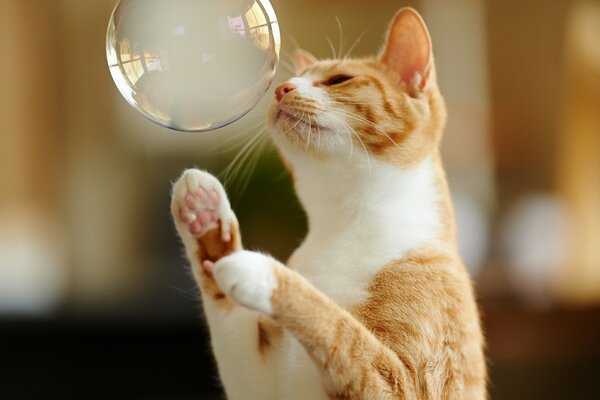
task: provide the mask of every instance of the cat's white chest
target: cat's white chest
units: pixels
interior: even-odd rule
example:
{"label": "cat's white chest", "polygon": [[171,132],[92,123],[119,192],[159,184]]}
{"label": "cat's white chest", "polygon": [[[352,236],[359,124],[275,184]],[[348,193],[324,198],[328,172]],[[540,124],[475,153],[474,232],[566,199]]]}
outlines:
{"label": "cat's white chest", "polygon": [[[362,180],[363,191],[354,190],[359,182],[342,182],[349,177],[340,174],[339,182],[321,182],[315,177],[303,186],[305,207],[309,215],[310,229],[304,242],[291,257],[289,267],[298,272],[318,290],[339,306],[348,310],[367,300],[373,279],[381,270],[393,261],[401,258],[410,250],[434,241],[440,231],[437,190],[433,182],[434,176],[429,159],[412,170],[401,173],[386,170],[372,171],[373,175],[378,173],[384,177],[376,180],[370,175]],[[319,371],[306,352],[296,339],[286,332],[283,337],[279,361],[279,399],[327,399]],[[372,185],[378,181],[384,181],[387,185]]]}
{"label": "cat's white chest", "polygon": [[343,169],[324,174],[318,169],[307,167],[297,184],[297,190],[309,217],[309,232],[303,244],[293,255],[290,266],[306,278],[318,289],[343,308],[350,308],[367,299],[369,286],[375,275],[391,262],[404,256],[406,252],[434,242],[441,232],[439,194],[435,181],[436,173],[431,159],[427,159],[409,169],[401,170],[372,161],[369,172],[349,173]]}
{"label": "cat's white chest", "polygon": [[321,243],[320,239],[309,236],[305,242],[295,253],[290,266],[304,277],[316,288],[341,307],[348,309],[358,304],[366,299],[369,284],[372,278],[390,257],[374,256],[375,252],[364,246],[357,245],[357,238],[352,235],[341,234]]}

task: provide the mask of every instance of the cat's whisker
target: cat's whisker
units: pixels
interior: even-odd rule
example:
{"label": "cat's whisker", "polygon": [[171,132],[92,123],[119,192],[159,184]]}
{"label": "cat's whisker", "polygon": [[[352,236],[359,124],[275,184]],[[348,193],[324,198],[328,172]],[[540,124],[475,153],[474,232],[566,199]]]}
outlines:
{"label": "cat's whisker", "polygon": [[239,179],[238,190],[238,194],[243,194],[247,188],[249,184],[252,174],[255,170],[257,165],[260,158],[264,152],[265,146],[270,142],[267,135],[261,135],[252,148],[249,152],[250,156],[246,163],[247,167],[243,170],[242,174]]}
{"label": "cat's whisker", "polygon": [[371,173],[371,162],[369,152],[364,142],[360,137],[356,131],[349,125],[346,123],[342,121],[342,122],[355,136],[358,140],[362,146],[365,152],[367,159],[369,174]]}
{"label": "cat's whisker", "polygon": [[332,52],[332,58],[335,59],[337,58],[337,54],[334,46],[332,42],[329,38],[330,37],[325,36],[325,38],[329,45]]}
{"label": "cat's whisker", "polygon": [[369,120],[361,116],[351,112],[347,110],[336,108],[337,109],[332,108],[328,108],[327,111],[332,112],[338,112],[345,115],[358,119],[361,121],[371,125],[377,129],[379,129],[376,124]]}
{"label": "cat's whisker", "polygon": [[229,152],[242,147],[249,141],[252,140],[253,135],[251,134],[261,127],[265,126],[264,120],[260,120],[251,124],[248,129],[237,132],[233,134],[228,137],[222,142],[217,144],[208,153],[218,155]]}
{"label": "cat's whisker", "polygon": [[353,113],[349,111],[341,109],[336,109],[333,111],[339,112],[343,114],[356,119],[360,121],[370,125],[381,132],[382,133],[377,125],[373,122],[359,115]]}
{"label": "cat's whisker", "polygon": [[349,117],[364,123],[368,124],[373,127],[373,128],[384,136],[399,149],[402,150],[401,146],[392,139],[388,134],[383,131],[374,123],[361,116],[356,115],[347,111],[338,109],[337,111]]}
{"label": "cat's whisker", "polygon": [[332,100],[328,100],[328,103],[332,104],[347,105],[369,105],[378,108],[380,107],[380,105],[375,103],[369,102],[352,102],[348,101],[342,102]]}
{"label": "cat's whisker", "polygon": [[309,127],[308,132],[308,136],[305,150],[308,151],[310,143],[312,131],[312,120],[310,115],[308,115],[309,122],[308,123]]}
{"label": "cat's whisker", "polygon": [[350,148],[348,160],[349,162],[352,158],[353,154],[354,142],[352,138],[352,136],[347,128],[346,127],[345,132],[348,135]]}
{"label": "cat's whisker", "polygon": [[246,163],[247,167],[243,170],[240,181],[238,185],[239,193],[243,193],[247,187],[250,181],[252,175],[256,168],[257,164],[264,152],[265,145],[269,142],[268,135],[263,135],[261,134],[258,139],[253,145],[249,152],[250,156]]}
{"label": "cat's whisker", "polygon": [[351,54],[352,52],[366,33],[371,29],[372,25],[363,30],[363,31],[354,41],[352,45],[350,47],[348,51],[344,54],[343,58],[344,60],[348,58]]}
{"label": "cat's whisker", "polygon": [[321,141],[321,137],[320,126],[321,125],[317,124],[317,149],[320,149]]}
{"label": "cat's whisker", "polygon": [[378,128],[376,125],[369,121],[365,119],[360,119],[356,116],[354,115],[350,115],[350,117],[357,118],[358,120],[368,124],[371,124],[375,129],[377,131],[383,135],[385,137],[395,146],[400,150],[402,150],[402,147],[396,142],[385,132]]}
{"label": "cat's whisker", "polygon": [[[265,125],[255,128],[255,132],[229,164],[225,168],[222,173],[225,184],[231,186],[246,187],[250,176],[256,163],[253,165],[247,163],[250,159],[259,157],[259,154],[254,152],[257,145],[267,135],[262,135],[265,131]],[[242,169],[245,164],[249,168]],[[237,185],[233,183],[237,181]]]}
{"label": "cat's whisker", "polygon": [[224,170],[225,175],[224,179],[227,184],[237,177],[239,171],[241,167],[249,156],[252,148],[254,144],[260,136],[261,132],[259,130],[258,132],[251,137],[251,138],[243,147],[234,158],[228,166]]}
{"label": "cat's whisker", "polygon": [[[295,129],[301,122],[304,122],[303,119],[305,115],[304,111],[301,116],[302,117],[299,117],[296,123],[285,132],[286,134],[290,132],[290,131]],[[289,121],[292,117],[291,116],[287,118],[286,121],[289,122]]]}
{"label": "cat's whisker", "polygon": [[176,292],[180,295],[186,300],[190,301],[199,302],[199,291],[197,288],[187,289],[172,285],[170,285],[170,289],[174,290]]}
{"label": "cat's whisker", "polygon": [[339,54],[341,57],[343,53],[343,31],[341,22],[340,18],[336,15],[335,17],[338,28],[339,40],[338,52],[336,53]]}
{"label": "cat's whisker", "polygon": [[358,140],[361,144],[364,150],[367,157],[367,162],[369,171],[369,175],[371,172],[371,163],[369,153],[365,144],[356,131],[341,118],[331,114],[330,113],[330,117],[332,117],[337,120],[353,133]]}
{"label": "cat's whisker", "polygon": [[266,126],[265,115],[267,112],[268,107],[268,103],[261,103],[258,105],[244,116],[244,120],[248,121],[253,120],[253,124],[257,125],[261,125],[261,124]]}

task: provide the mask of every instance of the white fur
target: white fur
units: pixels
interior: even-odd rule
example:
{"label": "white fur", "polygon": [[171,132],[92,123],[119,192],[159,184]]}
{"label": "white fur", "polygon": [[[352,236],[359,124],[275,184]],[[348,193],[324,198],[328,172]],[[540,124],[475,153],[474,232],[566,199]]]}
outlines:
{"label": "white fur", "polygon": [[[275,125],[273,139],[293,167],[297,193],[308,215],[309,232],[302,245],[293,254],[289,266],[301,274],[319,290],[342,307],[349,308],[366,299],[368,287],[374,275],[393,260],[401,258],[408,251],[424,245],[436,243],[442,232],[440,194],[437,189],[435,165],[429,157],[417,165],[403,170],[368,156],[362,148],[355,148],[350,158],[339,146],[350,141],[341,115],[334,118],[325,115],[317,122],[332,129],[325,138],[329,156],[325,159],[312,156],[290,141]],[[237,309],[228,313],[219,312],[209,298],[205,300],[205,308],[221,377],[229,399],[266,400],[270,399],[309,400],[327,399],[318,371],[302,347],[291,334],[285,331],[281,343],[273,349],[267,361],[258,355],[256,313],[245,309]],[[272,259],[258,253],[245,252],[225,258],[215,265],[215,276],[221,288],[242,305],[269,315],[271,310],[268,300],[276,284],[272,276]],[[324,102],[328,101],[322,90],[313,86],[309,76],[292,79],[300,94]]]}
{"label": "white fur", "polygon": [[298,195],[307,212],[309,221],[309,232],[304,242],[292,257],[292,267],[302,274],[318,288],[341,306],[350,307],[364,300],[366,287],[375,273],[392,260],[401,258],[406,251],[435,242],[442,229],[439,205],[439,194],[436,189],[434,169],[430,158],[409,169],[402,170],[371,159],[371,166],[357,170],[348,169],[350,163],[331,163],[312,165],[312,160],[295,172]]}
{"label": "white fur", "polygon": [[[309,232],[304,242],[292,257],[290,266],[307,278],[314,286],[342,307],[349,308],[365,300],[372,277],[386,264],[401,257],[409,250],[435,242],[442,230],[438,191],[435,184],[435,171],[430,158],[407,170],[402,170],[371,159],[370,167],[357,163],[361,167],[353,168],[350,162],[318,162],[297,154],[294,160],[297,193],[308,214]],[[286,362],[281,365],[284,391],[280,398],[291,399],[316,398],[326,398],[324,394],[318,397],[307,382],[318,377],[317,370],[300,344],[291,335],[285,335],[282,350]]]}
{"label": "white fur", "polygon": [[[294,77],[288,81],[296,87],[295,93],[301,97],[314,100],[328,111],[315,115],[303,115],[303,120],[316,124],[323,128],[311,129],[303,129],[302,125],[291,123],[295,129],[294,135],[304,136],[307,143],[316,143],[322,153],[335,157],[342,154],[347,158],[354,153],[356,132],[351,128],[351,123],[356,121],[349,121],[348,115],[352,110],[331,100],[324,89],[313,85],[324,77],[314,72],[301,77]],[[283,135],[275,135],[274,139],[277,145],[284,148],[291,145]],[[278,130],[289,132],[291,129],[279,122]],[[280,108],[289,113],[286,105],[282,104]],[[298,115],[297,109],[293,114]]]}
{"label": "white fur", "polygon": [[214,265],[213,270],[214,276],[219,286],[224,292],[238,303],[253,310],[259,311],[267,315],[271,315],[272,309],[270,298],[276,286],[276,282],[273,269],[275,261],[269,257],[259,253],[248,251],[239,251],[220,260]]}
{"label": "white fur", "polygon": [[[244,307],[238,307],[232,310],[226,310],[218,306],[211,297],[202,292],[202,302],[211,337],[211,344],[216,358],[220,377],[229,400],[274,400],[278,399],[273,390],[276,373],[271,366],[266,365],[256,350],[258,341],[257,320],[259,313]],[[185,246],[187,256],[191,263],[191,268],[200,288],[201,286],[201,268],[197,258],[198,244],[185,223],[181,222],[178,216],[179,207],[184,204],[186,193],[195,191],[200,186],[207,190],[216,190],[220,197],[220,213],[224,221],[234,222],[235,217],[222,185],[215,177],[206,172],[192,169],[185,171],[173,187],[172,200],[172,211],[177,230]],[[215,265],[222,284],[228,288],[229,294],[236,293],[233,274],[242,265],[252,269],[254,263],[240,262],[246,257],[225,259]],[[238,277],[249,283],[257,281],[252,274],[247,274],[242,271]],[[256,301],[259,310],[269,311],[264,301]],[[243,289],[238,300],[253,299]],[[247,257],[255,262],[259,257]],[[258,261],[259,271],[261,263]],[[262,280],[268,282],[268,278]]]}
{"label": "white fur", "polygon": [[292,84],[296,87],[296,93],[304,98],[312,99],[323,103],[327,101],[328,97],[326,93],[323,89],[314,87],[313,84],[313,80],[309,77],[293,77],[288,82]]}
{"label": "white fur", "polygon": [[[322,136],[320,150],[329,156],[325,160],[308,154],[275,129],[273,138],[285,157],[291,162],[296,183],[296,190],[309,219],[309,232],[304,242],[294,253],[290,260],[290,267],[298,271],[318,289],[342,307],[349,308],[365,300],[372,277],[388,263],[403,256],[408,250],[435,243],[441,235],[442,227],[440,204],[440,194],[437,189],[435,168],[430,158],[411,168],[403,170],[380,161],[367,154],[364,148],[352,144],[351,121],[342,113],[337,113],[335,106],[328,105],[328,99],[322,98],[318,88],[303,86],[301,95],[321,100],[331,111],[318,117],[316,122],[334,130]],[[285,333],[281,348],[280,365],[274,367],[281,371],[278,398],[294,400],[309,399],[328,399],[321,386],[319,373],[303,348],[294,337]]]}

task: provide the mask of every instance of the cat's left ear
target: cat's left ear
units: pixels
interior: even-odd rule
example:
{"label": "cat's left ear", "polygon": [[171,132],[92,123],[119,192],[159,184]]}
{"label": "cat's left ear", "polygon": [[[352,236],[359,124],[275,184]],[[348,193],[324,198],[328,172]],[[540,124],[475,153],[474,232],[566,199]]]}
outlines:
{"label": "cat's left ear", "polygon": [[433,78],[433,61],[431,39],[424,21],[417,11],[412,8],[408,7],[400,10],[395,16],[389,29],[385,45],[379,59],[392,70],[397,73],[400,80],[413,95],[425,90]]}
{"label": "cat's left ear", "polygon": [[294,53],[294,57],[295,69],[296,75],[300,75],[302,73],[307,69],[311,67],[318,61],[317,58],[310,53],[302,49],[296,49]]}

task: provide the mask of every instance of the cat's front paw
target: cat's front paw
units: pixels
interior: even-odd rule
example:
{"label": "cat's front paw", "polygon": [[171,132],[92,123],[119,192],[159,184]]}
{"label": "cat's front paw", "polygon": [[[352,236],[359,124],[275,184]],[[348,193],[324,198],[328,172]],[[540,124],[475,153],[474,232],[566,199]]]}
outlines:
{"label": "cat's front paw", "polygon": [[276,287],[276,279],[275,275],[276,261],[269,257],[259,253],[248,251],[239,251],[223,258],[215,264],[212,269],[214,277],[221,290],[236,302],[241,305],[270,316],[272,312],[271,297]]}
{"label": "cat's front paw", "polygon": [[197,238],[201,237],[209,231],[221,226],[221,239],[225,242],[229,242],[231,238],[231,231],[235,217],[231,208],[225,192],[220,182],[212,175],[206,172],[195,169],[190,169],[185,171],[173,187],[172,205],[171,207],[174,220],[178,231],[181,236],[190,235]]}

